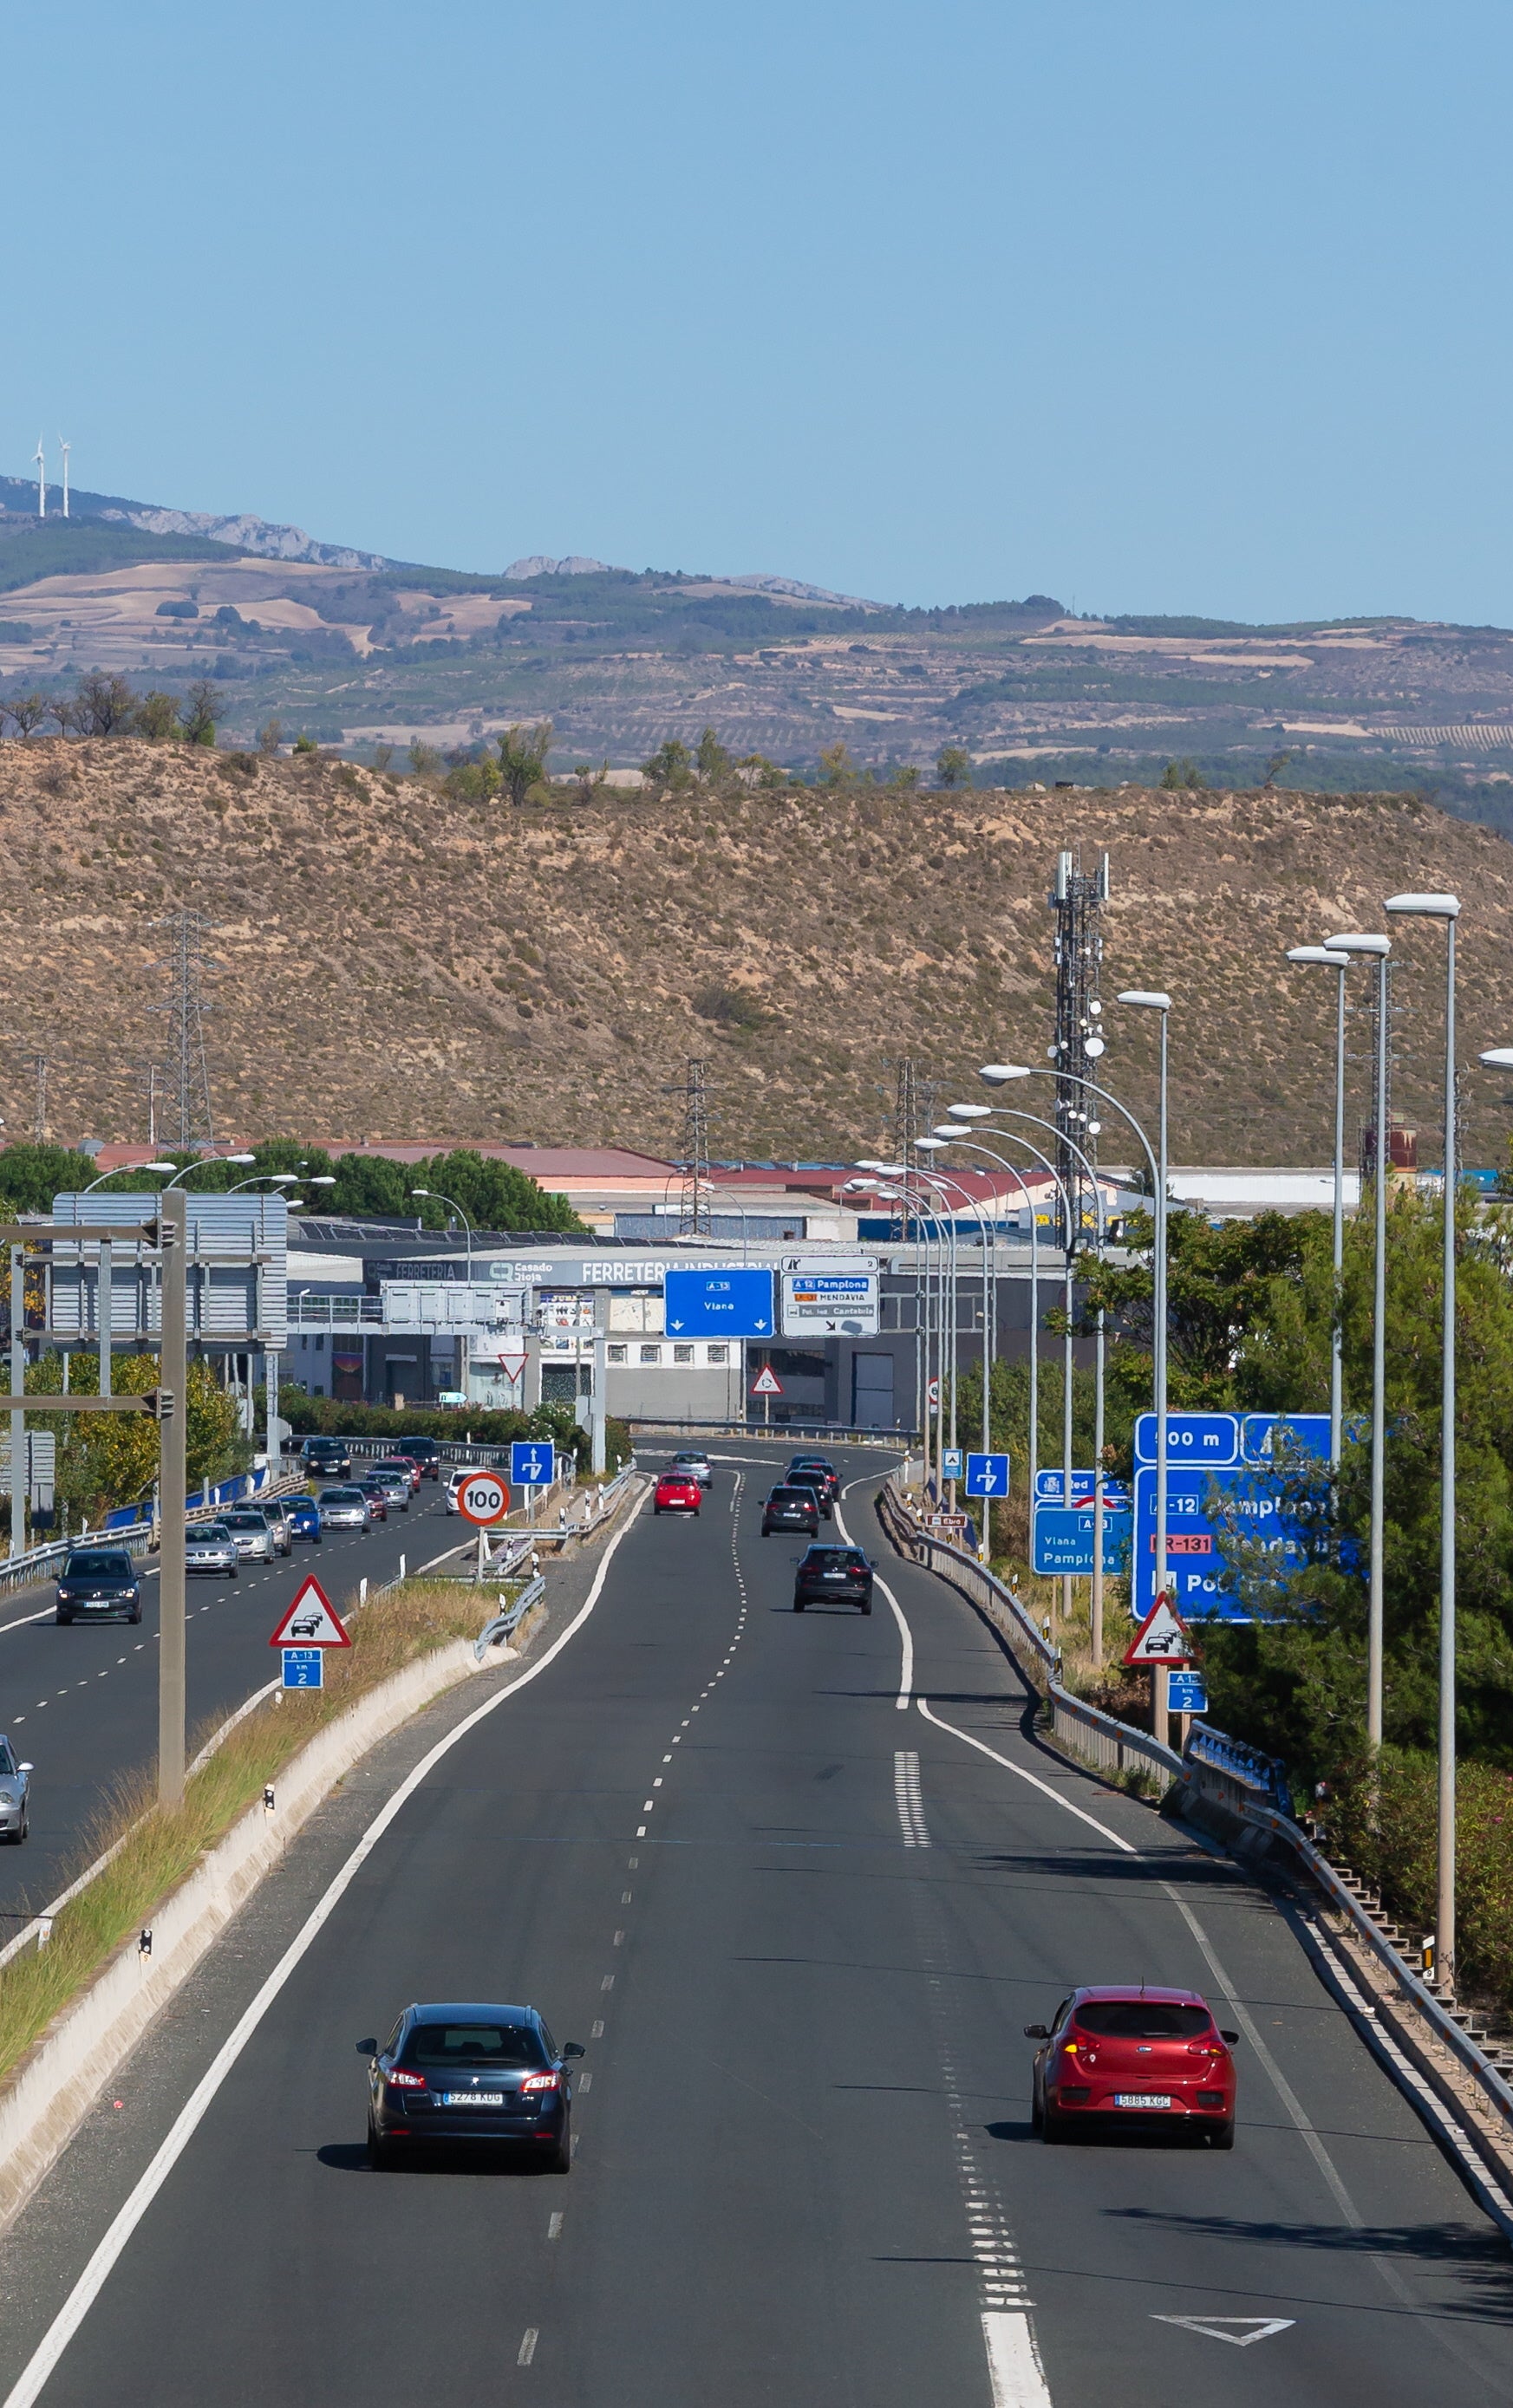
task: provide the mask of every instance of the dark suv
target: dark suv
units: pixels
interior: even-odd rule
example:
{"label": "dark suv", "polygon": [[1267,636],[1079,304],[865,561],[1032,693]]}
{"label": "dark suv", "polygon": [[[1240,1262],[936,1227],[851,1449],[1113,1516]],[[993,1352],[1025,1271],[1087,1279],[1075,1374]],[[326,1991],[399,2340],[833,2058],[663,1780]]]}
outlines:
{"label": "dark suv", "polygon": [[790,1468],[784,1475],[784,1487],[809,1490],[814,1497],[819,1516],[829,1521],[833,1514],[833,1498],[832,1476],[828,1469]]}
{"label": "dark suv", "polygon": [[352,1463],[349,1441],[339,1438],[325,1436],[313,1436],[306,1439],[300,1450],[302,1469],[312,1480],[347,1479],[351,1476]]}
{"label": "dark suv", "polygon": [[143,1613],[138,1578],[127,1549],[102,1547],[75,1547],[66,1558],[56,1585],[55,1620],[62,1625],[79,1619],[122,1619],[139,1625]]}
{"label": "dark suv", "polygon": [[398,1443],[395,1452],[409,1458],[419,1466],[423,1476],[439,1482],[441,1466],[440,1447],[438,1441],[428,1437],[403,1438]]}
{"label": "dark suv", "polygon": [[765,1537],[775,1530],[799,1530],[810,1536],[817,1535],[819,1517],[819,1503],[814,1488],[782,1484],[771,1490],[764,1501],[760,1534]]}
{"label": "dark suv", "polygon": [[872,1567],[858,1548],[829,1544],[810,1545],[797,1567],[793,1611],[803,1612],[807,1604],[839,1603],[856,1605],[864,1615],[872,1613]]}

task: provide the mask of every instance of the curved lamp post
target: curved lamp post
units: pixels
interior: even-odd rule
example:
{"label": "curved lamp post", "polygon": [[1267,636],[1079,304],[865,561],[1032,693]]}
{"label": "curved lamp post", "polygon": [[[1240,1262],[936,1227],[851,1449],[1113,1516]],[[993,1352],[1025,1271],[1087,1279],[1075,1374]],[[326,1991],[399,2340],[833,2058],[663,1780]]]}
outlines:
{"label": "curved lamp post", "polygon": [[1343,1388],[1343,1316],[1341,1299],[1343,1267],[1345,1070],[1346,1055],[1346,975],[1351,956],[1347,951],[1318,945],[1302,945],[1289,949],[1286,957],[1293,965],[1328,967],[1336,969],[1336,1054],[1333,1171],[1333,1254],[1334,1299],[1332,1322],[1331,1379],[1331,1465],[1337,1474],[1341,1451]]}

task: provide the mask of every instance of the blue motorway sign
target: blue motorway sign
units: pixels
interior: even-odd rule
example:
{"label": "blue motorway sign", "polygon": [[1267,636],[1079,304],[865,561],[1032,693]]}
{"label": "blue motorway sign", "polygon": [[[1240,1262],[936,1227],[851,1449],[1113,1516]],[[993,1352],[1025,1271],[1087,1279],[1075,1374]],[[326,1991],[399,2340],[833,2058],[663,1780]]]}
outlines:
{"label": "blue motorway sign", "polygon": [[555,1449],[551,1440],[512,1441],[511,1484],[526,1487],[551,1485],[555,1475]]}
{"label": "blue motorway sign", "polygon": [[1331,1424],[1328,1413],[1293,1413],[1283,1415],[1250,1413],[1241,1418],[1240,1455],[1246,1463],[1267,1465],[1274,1461],[1275,1445],[1280,1435],[1286,1433],[1302,1451],[1327,1463],[1330,1455]]}
{"label": "blue motorway sign", "polygon": [[[1032,1518],[1032,1569],[1040,1576],[1089,1576],[1094,1569],[1095,1512],[1091,1506],[1067,1508],[1037,1502]],[[1127,1516],[1116,1513],[1105,1516],[1103,1531],[1103,1569],[1105,1575],[1122,1575],[1128,1571],[1131,1528]]]}
{"label": "blue motorway sign", "polygon": [[[1059,1505],[1068,1501],[1074,1506],[1092,1503],[1094,1492],[1093,1470],[1074,1469],[1071,1474],[1072,1485],[1070,1500],[1064,1498],[1065,1473],[1063,1469],[1041,1469],[1036,1472],[1034,1496],[1036,1505]],[[1105,1476],[1103,1482],[1103,1500],[1106,1512],[1128,1512],[1131,1506],[1132,1493],[1129,1483]]]}
{"label": "blue motorway sign", "polygon": [[1203,1715],[1208,1712],[1208,1699],[1203,1675],[1199,1671],[1185,1668],[1174,1667],[1169,1670],[1167,1699],[1169,1712]]}
{"label": "blue motorway sign", "polygon": [[[1252,1467],[1234,1465],[1214,1469],[1182,1466],[1169,1468],[1167,1505],[1167,1588],[1184,1621],[1205,1618],[1246,1623],[1253,1618],[1244,1600],[1236,1595],[1221,1543],[1231,1536],[1223,1514],[1232,1514],[1240,1534],[1275,1559],[1279,1579],[1294,1572],[1314,1555],[1304,1504],[1282,1499],[1268,1485],[1266,1474]],[[1157,1593],[1156,1564],[1157,1470],[1142,1464],[1136,1471],[1131,1612],[1140,1620],[1154,1608]],[[1218,1510],[1212,1519],[1207,1512],[1211,1491]]]}
{"label": "blue motorway sign", "polygon": [[971,1452],[966,1455],[965,1493],[969,1496],[993,1498],[1008,1495],[1010,1481],[1010,1460],[1007,1453]]}
{"label": "blue motorway sign", "polygon": [[[1202,1463],[1226,1467],[1240,1460],[1238,1418],[1231,1413],[1168,1411],[1166,1417],[1166,1454],[1168,1464]],[[1146,1412],[1136,1418],[1134,1453],[1137,1466],[1157,1464],[1157,1414]]]}
{"label": "blue motorway sign", "polygon": [[323,1688],[323,1667],[324,1650],[319,1647],[286,1647],[281,1651],[282,1671],[282,1686],[284,1690],[308,1689],[314,1690]]}
{"label": "blue motorway sign", "polygon": [[710,1270],[669,1269],[664,1276],[664,1316],[667,1334],[682,1338],[732,1338],[771,1339],[774,1331],[773,1275],[771,1269],[733,1267]]}

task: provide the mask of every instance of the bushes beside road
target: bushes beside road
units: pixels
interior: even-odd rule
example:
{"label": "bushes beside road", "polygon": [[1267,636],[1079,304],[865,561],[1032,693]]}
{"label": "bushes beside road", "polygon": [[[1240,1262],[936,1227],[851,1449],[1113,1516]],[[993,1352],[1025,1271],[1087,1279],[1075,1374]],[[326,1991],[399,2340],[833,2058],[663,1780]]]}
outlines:
{"label": "bushes beside road", "polygon": [[[1376,1784],[1363,1759],[1334,1783],[1319,1812],[1331,1854],[1380,1890],[1387,1911],[1414,1942],[1434,1930],[1436,1916],[1437,1774],[1435,1759],[1428,1754],[1386,1749]],[[1493,2004],[1513,2015],[1513,1773],[1470,1759],[1457,1769],[1457,1962],[1459,1996],[1467,2000]]]}
{"label": "bushes beside road", "polygon": [[[406,1435],[429,1436],[441,1442],[503,1446],[520,1439],[550,1439],[561,1453],[573,1455],[582,1473],[588,1466],[591,1440],[566,1408],[547,1405],[529,1413],[476,1407],[394,1409],[307,1395],[303,1390],[285,1384],[281,1388],[280,1410],[297,1438],[321,1434],[396,1442]],[[611,1417],[607,1423],[607,1450],[612,1471],[629,1459],[632,1448],[627,1424]]]}

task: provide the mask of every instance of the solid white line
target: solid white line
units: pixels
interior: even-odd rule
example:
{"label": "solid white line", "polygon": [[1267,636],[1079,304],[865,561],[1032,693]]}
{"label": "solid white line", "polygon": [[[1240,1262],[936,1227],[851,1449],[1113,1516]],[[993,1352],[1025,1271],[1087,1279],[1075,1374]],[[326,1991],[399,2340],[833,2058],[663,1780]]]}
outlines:
{"label": "solid white line", "polygon": [[973,1735],[949,1724],[933,1713],[927,1700],[921,1697],[917,1701],[918,1709],[926,1719],[985,1755],[1043,1794],[1065,1811],[1094,1829],[1122,1852],[1135,1856],[1143,1852],[1088,1813],[1074,1804],[1051,1785],[999,1753]]}
{"label": "solid white line", "polygon": [[6,2400],[3,2408],[32,2408],[105,2284],[125,2246],[182,2154],[226,2078],[277,1998],[318,1936],[359,1870],[405,1804],[447,1754],[481,1722],[540,1674],[584,1626],[598,1604],[614,1553],[633,1523],[627,1521],[610,1541],[584,1604],[539,1660],[464,1719],[423,1757],[376,1816],[223,2043],[96,2247],[65,2303]]}
{"label": "solid white line", "polygon": [[1051,2396],[1045,2376],[1029,2315],[1023,2311],[988,2311],[982,2317],[994,2408],[1051,2408]]}
{"label": "solid white line", "polygon": [[[900,1689],[896,1701],[897,1711],[907,1711],[912,1700],[914,1675],[914,1642],[911,1629],[891,1589],[879,1574],[874,1573],[874,1585],[881,1590],[892,1612],[900,1635],[901,1655]],[[856,1544],[845,1526],[838,1502],[834,1513],[835,1524],[844,1543],[849,1546]]]}

